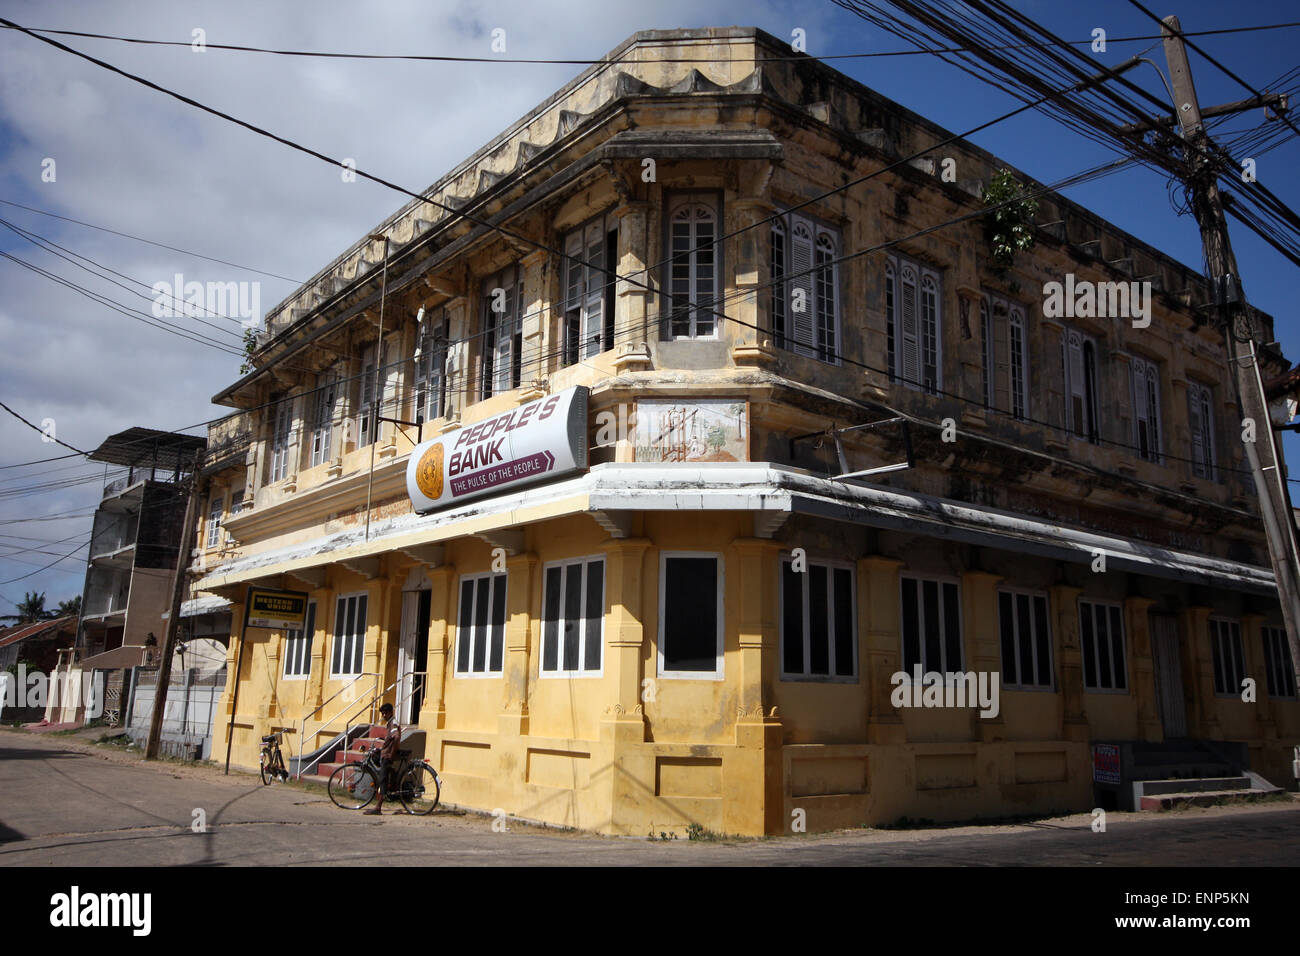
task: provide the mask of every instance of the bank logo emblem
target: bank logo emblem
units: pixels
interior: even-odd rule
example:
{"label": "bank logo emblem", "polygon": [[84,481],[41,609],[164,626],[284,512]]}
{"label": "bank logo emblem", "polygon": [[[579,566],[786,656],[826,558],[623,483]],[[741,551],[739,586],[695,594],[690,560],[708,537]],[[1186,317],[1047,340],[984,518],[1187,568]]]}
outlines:
{"label": "bank logo emblem", "polygon": [[444,452],[441,444],[434,444],[425,452],[420,461],[417,471],[416,479],[419,490],[430,500],[435,501],[441,497],[443,489],[444,473]]}

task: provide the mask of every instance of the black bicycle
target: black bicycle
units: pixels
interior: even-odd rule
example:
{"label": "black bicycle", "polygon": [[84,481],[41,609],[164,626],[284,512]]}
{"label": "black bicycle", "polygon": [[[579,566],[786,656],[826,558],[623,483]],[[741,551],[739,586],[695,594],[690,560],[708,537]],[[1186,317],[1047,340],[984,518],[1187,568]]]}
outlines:
{"label": "black bicycle", "polygon": [[[440,779],[435,769],[424,759],[411,759],[410,751],[399,750],[390,774],[387,796],[398,799],[407,812],[416,815],[427,815],[437,806],[440,796]],[[345,764],[335,769],[328,782],[328,792],[332,801],[342,809],[358,810],[367,806],[378,792],[381,761],[379,747],[370,748],[362,762]]]}
{"label": "black bicycle", "polygon": [[268,785],[274,780],[278,779],[286,783],[290,776],[281,751],[280,744],[283,734],[283,730],[263,737],[260,758],[260,776],[264,785]]}

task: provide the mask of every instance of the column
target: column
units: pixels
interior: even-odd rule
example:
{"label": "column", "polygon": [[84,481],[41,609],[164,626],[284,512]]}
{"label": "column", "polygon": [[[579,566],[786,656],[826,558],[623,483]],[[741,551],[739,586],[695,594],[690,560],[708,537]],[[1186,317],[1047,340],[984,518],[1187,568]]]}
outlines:
{"label": "column", "polygon": [[448,670],[448,642],[456,581],[456,568],[452,565],[443,565],[427,572],[431,582],[430,625],[426,666],[426,689],[419,718],[420,725],[429,730],[440,730],[446,727],[445,688]]}
{"label": "column", "polygon": [[1184,668],[1184,686],[1188,716],[1188,735],[1214,740],[1222,739],[1222,732],[1218,719],[1213,686],[1213,669],[1208,631],[1208,620],[1213,611],[1211,607],[1190,605],[1179,614],[1179,626],[1183,637],[1182,648],[1186,650],[1186,664]]}
{"label": "column", "polygon": [[503,670],[503,701],[498,720],[498,733],[503,737],[517,737],[528,733],[528,703],[529,649],[531,633],[531,599],[534,579],[539,560],[535,553],[520,553],[507,558],[507,579],[508,583]]}
{"label": "column", "polygon": [[1082,658],[1079,629],[1078,598],[1083,589],[1065,585],[1053,585],[1049,591],[1055,638],[1056,680],[1063,699],[1062,738],[1069,741],[1087,742],[1091,735],[1086,712]]}
{"label": "column", "polygon": [[860,659],[868,696],[866,741],[873,744],[903,744],[907,742],[902,719],[891,703],[891,676],[902,669],[899,571],[903,562],[892,558],[873,556],[857,560]]}
{"label": "column", "polygon": [[[964,652],[967,656],[966,670],[992,675],[989,679],[1001,683],[999,616],[997,586],[1003,580],[1001,576],[978,570],[966,570],[961,575],[963,621],[967,624],[964,635]],[[990,743],[1006,739],[1004,704],[999,696],[999,713],[994,717],[981,717],[978,706],[971,709],[972,740]]]}
{"label": "column", "polygon": [[1154,667],[1150,639],[1149,610],[1154,601],[1148,598],[1131,596],[1124,599],[1125,626],[1128,634],[1129,655],[1131,663],[1129,669],[1130,692],[1134,694],[1137,705],[1137,730],[1141,739],[1152,741],[1163,740],[1163,725],[1156,698]]}
{"label": "column", "polygon": [[[635,810],[647,799],[646,794],[655,792],[655,757],[645,746],[647,724],[642,701],[642,662],[646,649],[643,569],[646,553],[653,543],[647,538],[612,539],[606,543],[606,597],[609,609],[606,619],[605,687],[613,700],[601,716],[599,753],[609,767],[607,792],[601,794],[602,811],[609,812],[607,830],[614,833],[631,833],[639,823]],[[625,821],[623,813],[632,814]]]}
{"label": "column", "polygon": [[742,538],[733,541],[727,572],[729,581],[735,575],[738,603],[739,690],[735,730],[736,753],[728,758],[724,766],[724,827],[728,832],[773,833],[784,830],[783,730],[775,711],[773,682],[778,669],[778,592],[780,544],[770,539]]}

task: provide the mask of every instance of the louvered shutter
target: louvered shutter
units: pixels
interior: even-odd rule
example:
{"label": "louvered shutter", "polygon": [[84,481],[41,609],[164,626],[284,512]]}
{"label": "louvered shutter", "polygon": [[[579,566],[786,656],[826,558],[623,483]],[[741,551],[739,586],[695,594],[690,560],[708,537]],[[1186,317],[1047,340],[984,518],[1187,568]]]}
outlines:
{"label": "louvered shutter", "polygon": [[1206,477],[1204,458],[1204,431],[1199,388],[1191,385],[1188,390],[1188,406],[1191,447],[1192,470],[1194,475],[1202,478]]}
{"label": "louvered shutter", "polygon": [[1082,338],[1077,332],[1069,332],[1064,345],[1065,353],[1067,390],[1066,399],[1067,426],[1076,436],[1087,437],[1088,419],[1085,366],[1084,362]]}
{"label": "louvered shutter", "polygon": [[1134,427],[1134,443],[1144,457],[1149,457],[1151,449],[1147,395],[1145,379],[1145,364],[1134,358],[1130,366],[1131,399]]}
{"label": "louvered shutter", "polygon": [[901,276],[900,287],[901,296],[899,342],[899,373],[905,384],[916,388],[920,383],[918,329],[918,278],[915,270],[910,267],[903,267]]}
{"label": "louvered shutter", "polygon": [[510,390],[512,367],[511,361],[518,293],[513,270],[508,270],[503,275],[498,287],[504,290],[503,304],[505,309],[496,315],[496,339],[494,345],[494,389],[497,393]]}
{"label": "louvered shutter", "polygon": [[811,270],[813,266],[813,233],[806,221],[795,217],[791,240],[791,271],[794,275],[787,286],[790,296],[790,306],[789,310],[794,351],[801,355],[814,356],[814,313],[816,308]]}
{"label": "louvered shutter", "polygon": [[589,265],[585,267],[586,285],[582,318],[582,356],[586,358],[599,354],[602,350],[603,304],[605,284],[604,263],[605,238],[602,219],[587,226],[584,246],[585,258]]}

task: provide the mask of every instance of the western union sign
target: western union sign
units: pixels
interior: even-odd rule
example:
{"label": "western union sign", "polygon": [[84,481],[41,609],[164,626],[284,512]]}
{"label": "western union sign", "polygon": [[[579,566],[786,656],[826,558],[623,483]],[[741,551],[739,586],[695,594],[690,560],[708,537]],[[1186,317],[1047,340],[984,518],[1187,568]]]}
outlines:
{"label": "western union sign", "polygon": [[246,607],[246,627],[256,627],[283,630],[303,630],[305,626],[308,597],[307,592],[287,591],[250,587]]}

